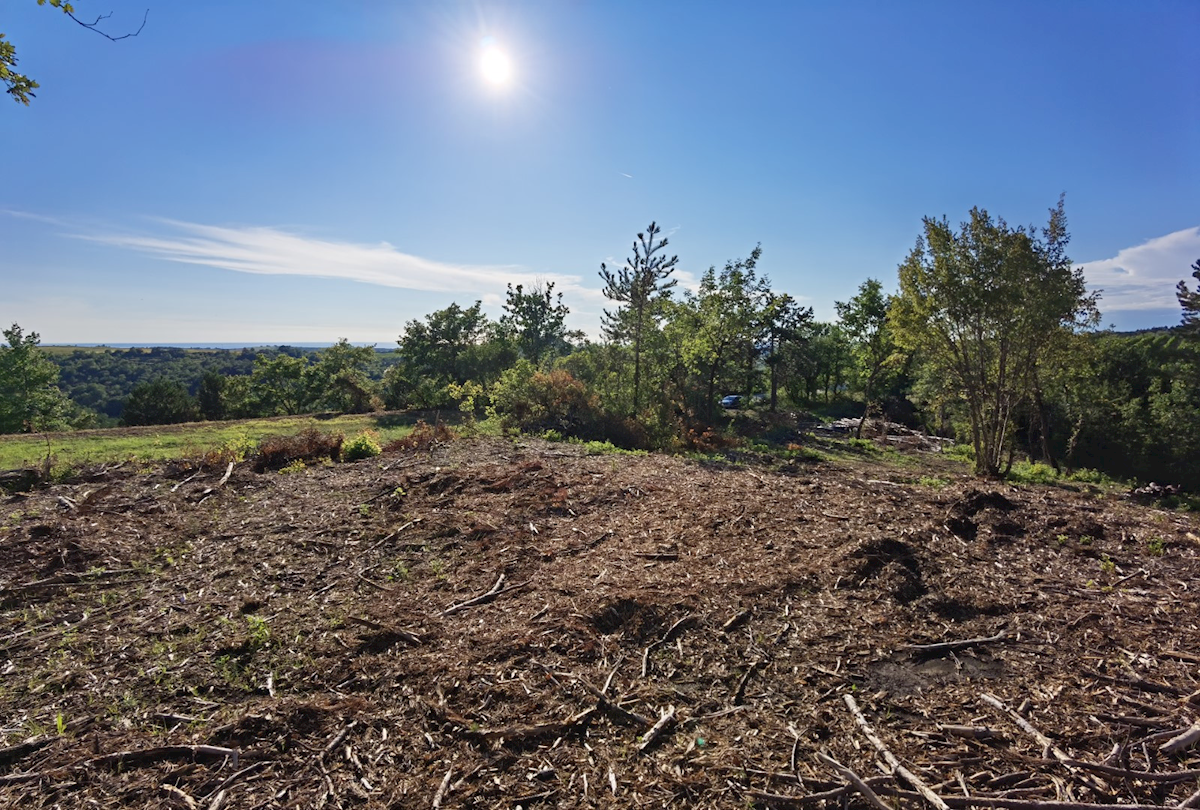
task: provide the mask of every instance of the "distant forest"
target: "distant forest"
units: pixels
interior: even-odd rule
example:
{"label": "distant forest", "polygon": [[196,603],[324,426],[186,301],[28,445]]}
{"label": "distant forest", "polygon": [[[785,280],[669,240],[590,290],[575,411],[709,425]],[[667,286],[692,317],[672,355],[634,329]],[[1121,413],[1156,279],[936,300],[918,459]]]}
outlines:
{"label": "distant forest", "polygon": [[824,323],[757,270],[762,248],[703,273],[697,289],[679,291],[672,276],[676,262],[655,224],[637,236],[624,266],[599,268],[608,301],[600,343],[565,329],[568,310],[552,283],[530,289],[508,286],[502,317],[493,321],[475,304],[450,306],[403,325],[394,352],[340,342],[320,350],[285,347],[231,351],[179,349],[41,350],[36,336],[14,325],[0,346],[0,432],[229,419],[315,412],[364,412],[383,409],[453,409],[498,420],[506,428],[555,436],[605,440],[627,447],[709,452],[733,440],[721,397],[740,394],[744,406],[764,411],[799,410],[819,416],[884,417],[967,443],[979,475],[1003,478],[1022,457],[1064,469],[1091,468],[1116,477],[1200,487],[1200,286],[1177,285],[1183,323],[1175,328],[1124,334],[1096,331],[1098,294],[1087,292],[1081,272],[1065,255],[1066,225],[1061,201],[1044,228],[1014,228],[976,208],[958,229],[932,218],[899,271],[899,292],[885,296],[881,282],[871,278]]}

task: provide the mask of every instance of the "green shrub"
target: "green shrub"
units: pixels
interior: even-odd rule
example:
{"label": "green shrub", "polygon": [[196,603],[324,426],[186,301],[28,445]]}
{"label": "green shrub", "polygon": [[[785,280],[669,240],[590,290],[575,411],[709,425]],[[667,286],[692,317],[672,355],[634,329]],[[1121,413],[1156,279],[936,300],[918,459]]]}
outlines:
{"label": "green shrub", "polygon": [[1020,461],[1014,465],[1008,477],[1011,481],[1018,483],[1039,484],[1050,484],[1056,482],[1059,478],[1059,473],[1050,466],[1041,462],[1034,462]]}
{"label": "green shrub", "polygon": [[345,443],[342,448],[342,458],[346,461],[353,461],[377,456],[381,454],[382,450],[375,433],[371,431],[364,431]]}
{"label": "green shrub", "polygon": [[589,441],[607,441],[619,447],[642,450],[650,445],[650,438],[645,427],[635,420],[606,413],[600,405],[598,397],[568,371],[561,368],[546,372],[539,371],[528,361],[522,360],[503,373],[491,391],[492,402],[488,413],[499,420],[504,429],[539,435],[552,431],[558,436]]}

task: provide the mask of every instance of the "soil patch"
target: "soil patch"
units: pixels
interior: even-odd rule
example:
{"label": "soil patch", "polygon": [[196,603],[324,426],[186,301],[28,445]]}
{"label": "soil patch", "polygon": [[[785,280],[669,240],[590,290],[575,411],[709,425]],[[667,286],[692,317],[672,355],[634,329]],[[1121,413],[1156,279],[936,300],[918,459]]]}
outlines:
{"label": "soil patch", "polygon": [[[181,464],[97,474],[0,500],[0,807],[501,807],[794,806],[796,798],[833,790],[828,803],[861,802],[817,755],[824,750],[886,792],[909,787],[878,776],[876,754],[845,704],[852,697],[893,753],[944,796],[1178,805],[1194,792],[1200,761],[1195,745],[1167,746],[1200,712],[1200,599],[1200,519],[1090,492],[990,485],[938,468],[943,489],[918,485],[923,455],[895,468],[858,463],[725,464],[659,456],[588,455],[577,446],[480,438],[395,450],[358,463],[259,472]],[[1076,764],[1066,767],[986,696],[1017,712]]]}

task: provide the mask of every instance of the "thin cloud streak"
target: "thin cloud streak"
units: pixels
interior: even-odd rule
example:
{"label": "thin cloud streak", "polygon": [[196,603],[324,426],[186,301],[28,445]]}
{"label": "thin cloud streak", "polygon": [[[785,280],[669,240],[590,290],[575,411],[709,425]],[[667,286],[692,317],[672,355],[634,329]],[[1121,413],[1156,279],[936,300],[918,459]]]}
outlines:
{"label": "thin cloud streak", "polygon": [[591,291],[581,286],[579,276],[534,273],[518,265],[475,265],[441,262],[405,253],[388,243],[364,244],[318,239],[268,227],[221,227],[171,220],[159,220],[170,232],[163,234],[75,234],[76,238],[142,253],[176,263],[199,265],[252,274],[301,276],[349,280],[368,284],[430,292],[469,293],[482,296],[504,289],[507,283],[530,285],[539,281],[553,281],[557,289],[586,295]]}
{"label": "thin cloud streak", "polygon": [[1115,257],[1081,264],[1089,286],[1103,290],[1100,306],[1105,312],[1167,309],[1177,307],[1175,288],[1178,282],[1189,274],[1189,266],[1200,254],[1200,226],[1174,232],[1119,251]]}

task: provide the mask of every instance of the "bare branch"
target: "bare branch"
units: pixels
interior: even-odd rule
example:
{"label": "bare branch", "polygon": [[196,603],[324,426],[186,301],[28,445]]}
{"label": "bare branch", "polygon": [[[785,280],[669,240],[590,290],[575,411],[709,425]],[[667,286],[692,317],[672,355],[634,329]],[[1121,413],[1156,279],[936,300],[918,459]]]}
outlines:
{"label": "bare branch", "polygon": [[145,11],[143,21],[136,31],[118,36],[113,36],[98,28],[98,24],[105,19],[111,18],[112,12],[106,15],[100,15],[91,23],[84,22],[77,17],[70,11],[65,12],[69,17],[81,26],[90,30],[114,42],[128,38],[138,36],[145,27],[148,17],[148,7]]}

